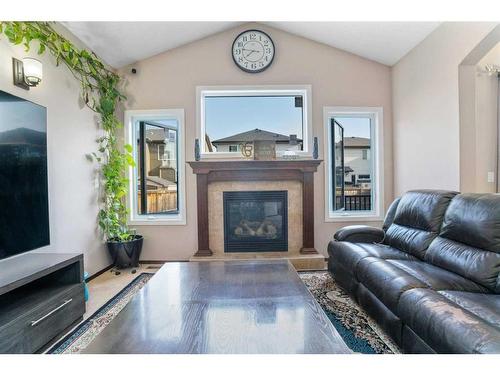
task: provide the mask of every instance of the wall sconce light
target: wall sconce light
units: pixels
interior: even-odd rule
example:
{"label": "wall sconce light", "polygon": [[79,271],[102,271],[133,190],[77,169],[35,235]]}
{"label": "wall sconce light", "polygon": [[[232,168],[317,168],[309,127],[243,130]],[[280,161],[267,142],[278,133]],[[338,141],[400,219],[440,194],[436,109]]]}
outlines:
{"label": "wall sconce light", "polygon": [[23,58],[22,61],[15,58],[13,58],[13,75],[14,85],[15,85],[24,89],[29,90],[30,87],[35,87],[42,81],[43,73],[42,64],[39,60],[32,58]]}

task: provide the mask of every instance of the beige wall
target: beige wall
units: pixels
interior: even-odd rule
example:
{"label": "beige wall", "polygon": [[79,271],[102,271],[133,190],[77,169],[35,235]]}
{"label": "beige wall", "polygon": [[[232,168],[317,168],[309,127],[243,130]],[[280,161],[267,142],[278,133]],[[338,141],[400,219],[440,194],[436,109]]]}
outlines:
{"label": "beige wall", "polygon": [[475,181],[474,192],[496,192],[496,180],[489,182],[487,177],[489,172],[496,174],[497,168],[497,130],[498,124],[497,120],[498,86],[498,77],[489,75],[484,73],[476,73],[476,133],[475,142],[476,150]]}
{"label": "beige wall", "polygon": [[[391,73],[388,67],[324,45],[258,24],[248,24],[212,36],[139,62],[133,65],[139,72],[135,75],[129,74],[130,67],[120,70],[127,80],[126,91],[128,98],[126,105],[128,109],[184,108],[186,129],[186,161],[194,160],[193,147],[195,137],[196,109],[195,87],[199,85],[252,85],[281,84],[312,84],[313,135],[319,137],[320,155],[323,156],[323,119],[322,110],[324,106],[382,106],[384,110],[385,196],[386,206],[392,200],[392,180]],[[145,236],[142,259],[153,260],[164,260],[187,259],[196,251],[197,237],[196,200],[195,178],[188,166],[186,170],[187,226],[142,226],[137,229]],[[238,33],[250,27],[257,27],[269,33],[276,45],[276,57],[271,67],[263,73],[253,74],[244,73],[234,65],[230,52],[231,44]],[[324,170],[322,166],[315,176],[315,226],[316,248],[326,254],[326,247],[334,232],[347,223],[324,223],[325,200],[324,187]]]}
{"label": "beige wall", "polygon": [[[476,156],[476,191],[481,192],[496,192],[497,182],[498,132],[498,103],[499,99],[498,94],[499,79],[497,75],[491,75],[484,72],[486,64],[500,65],[500,42],[476,65]],[[494,172],[496,179],[492,182],[488,182],[487,176],[488,172]]]}
{"label": "beige wall", "polygon": [[28,99],[47,108],[49,201],[51,245],[38,251],[84,253],[86,270],[91,274],[109,265],[110,261],[96,229],[97,201],[94,179],[94,168],[84,155],[96,149],[97,130],[93,112],[83,106],[79,98],[80,89],[79,84],[64,66],[56,67],[53,58],[48,53],[38,58],[42,61],[44,78],[40,86],[27,91],[14,86],[12,82],[12,57],[21,58],[28,56],[36,57],[36,47],[29,53],[24,52],[24,47],[11,45],[2,35],[0,41],[0,90]]}
{"label": "beige wall", "polygon": [[459,97],[459,65],[466,56],[496,25],[492,23],[444,23],[395,65],[392,70],[393,103],[394,185],[394,193],[398,195],[409,189],[424,188],[436,188],[460,190],[460,152]]}
{"label": "beige wall", "polygon": [[[498,76],[486,73],[485,64],[500,63],[500,50],[498,42],[500,41],[500,27],[497,26],[468,54],[459,66],[460,143],[460,188],[462,192],[496,192],[496,181],[498,145]],[[494,179],[489,179],[489,173]]]}

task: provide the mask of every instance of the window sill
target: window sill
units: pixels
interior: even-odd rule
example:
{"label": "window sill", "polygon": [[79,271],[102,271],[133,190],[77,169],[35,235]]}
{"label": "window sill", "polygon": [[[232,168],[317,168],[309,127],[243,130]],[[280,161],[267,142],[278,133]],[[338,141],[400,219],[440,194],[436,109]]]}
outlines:
{"label": "window sill", "polygon": [[382,216],[374,213],[362,214],[347,214],[343,215],[339,214],[335,214],[330,212],[325,218],[325,222],[381,222],[385,219]]}
{"label": "window sill", "polygon": [[171,226],[186,225],[186,219],[180,216],[176,215],[170,218],[159,217],[141,218],[137,218],[129,220],[128,225],[135,226]]}

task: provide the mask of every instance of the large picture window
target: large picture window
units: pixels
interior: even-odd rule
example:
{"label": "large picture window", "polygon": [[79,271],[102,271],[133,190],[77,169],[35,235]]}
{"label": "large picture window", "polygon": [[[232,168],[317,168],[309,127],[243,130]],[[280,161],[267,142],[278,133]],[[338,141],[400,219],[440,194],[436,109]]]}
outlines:
{"label": "large picture window", "polygon": [[326,185],[327,198],[326,217],[327,221],[331,219],[345,220],[347,218],[357,218],[366,219],[367,217],[379,219],[382,215],[381,164],[382,160],[380,147],[382,112],[381,108],[350,108],[328,107],[325,111],[325,137],[327,144],[326,162],[325,167],[328,178]]}
{"label": "large picture window", "polygon": [[166,224],[185,224],[184,203],[184,173],[183,150],[182,146],[184,121],[183,110],[160,110],[158,111],[126,111],[127,137],[128,143],[132,145],[136,167],[131,168],[129,175],[130,185],[129,207],[131,223]]}
{"label": "large picture window", "polygon": [[203,157],[243,157],[241,153],[243,146],[256,141],[274,141],[278,155],[288,150],[292,150],[301,155],[307,155],[311,152],[309,127],[310,119],[310,88],[306,86],[288,87],[278,86],[238,87],[201,87],[197,88],[198,106],[198,137],[201,142],[201,149]]}

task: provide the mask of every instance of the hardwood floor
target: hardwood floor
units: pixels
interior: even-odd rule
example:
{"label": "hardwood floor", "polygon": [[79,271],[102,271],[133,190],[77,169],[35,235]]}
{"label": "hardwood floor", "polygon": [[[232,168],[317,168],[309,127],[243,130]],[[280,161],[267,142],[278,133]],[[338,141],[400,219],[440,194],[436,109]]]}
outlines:
{"label": "hardwood floor", "polygon": [[171,263],[165,264],[139,293],[87,348],[84,353],[304,353],[349,353],[349,350],[320,307],[299,278],[294,268],[286,261],[209,262]]}

